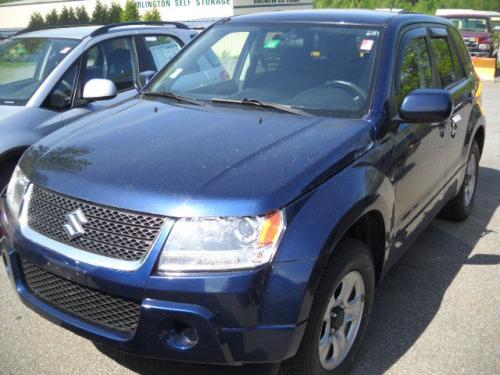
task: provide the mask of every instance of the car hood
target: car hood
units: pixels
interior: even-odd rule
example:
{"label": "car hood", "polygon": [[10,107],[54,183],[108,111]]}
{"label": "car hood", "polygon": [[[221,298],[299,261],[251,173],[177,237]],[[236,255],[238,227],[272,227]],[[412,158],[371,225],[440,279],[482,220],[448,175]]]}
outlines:
{"label": "car hood", "polygon": [[258,215],[282,207],[313,188],[351,162],[370,145],[372,124],[366,120],[354,120],[300,116],[272,111],[234,106],[213,106],[195,107],[170,104],[166,101],[133,99],[97,121],[91,116],[52,134],[30,148],[22,159],[21,167],[32,182],[63,194],[104,205],[174,217],[205,216]]}
{"label": "car hood", "polygon": [[0,105],[0,125],[3,121],[7,120],[16,114],[26,109],[26,107],[22,106],[18,106]]}

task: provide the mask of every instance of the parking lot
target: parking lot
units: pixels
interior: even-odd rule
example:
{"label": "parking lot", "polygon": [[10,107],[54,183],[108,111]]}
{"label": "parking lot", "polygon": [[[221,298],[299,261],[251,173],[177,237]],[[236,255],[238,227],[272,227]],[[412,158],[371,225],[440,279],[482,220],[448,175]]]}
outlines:
{"label": "parking lot", "polygon": [[[354,374],[497,374],[500,370],[500,210],[500,82],[484,84],[483,104],[488,122],[486,146],[481,163],[479,188],[474,209],[470,218],[465,223],[453,223],[435,220],[410,250],[389,273],[379,288],[368,334],[360,357],[354,369]],[[154,374],[171,375],[232,374],[276,372],[276,368],[249,367],[245,369],[173,363],[133,357],[94,344],[50,323],[21,304],[3,271],[0,274],[0,374]]]}

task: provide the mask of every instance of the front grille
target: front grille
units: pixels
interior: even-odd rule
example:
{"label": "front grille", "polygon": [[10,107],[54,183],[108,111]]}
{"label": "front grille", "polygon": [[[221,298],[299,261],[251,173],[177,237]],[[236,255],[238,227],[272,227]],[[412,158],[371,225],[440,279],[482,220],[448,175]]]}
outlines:
{"label": "front grille", "polygon": [[139,303],[106,294],[83,286],[48,272],[37,266],[25,259],[21,259],[22,270],[27,288],[36,296],[45,302],[65,312],[76,316],[81,319],[97,325],[117,331],[127,333],[133,333],[137,327],[141,307]]}
{"label": "front grille", "polygon": [[[143,259],[148,253],[160,231],[165,219],[162,217],[131,212],[93,204],[42,189],[34,185],[28,208],[28,224],[30,228],[43,235],[59,242],[96,254],[128,261],[135,261]],[[71,240],[64,230],[64,225],[68,222],[65,215],[79,208],[83,212],[88,221],[83,227],[85,233],[79,237]]]}
{"label": "front grille", "polygon": [[479,44],[476,38],[464,38],[464,41],[468,49],[477,49]]}

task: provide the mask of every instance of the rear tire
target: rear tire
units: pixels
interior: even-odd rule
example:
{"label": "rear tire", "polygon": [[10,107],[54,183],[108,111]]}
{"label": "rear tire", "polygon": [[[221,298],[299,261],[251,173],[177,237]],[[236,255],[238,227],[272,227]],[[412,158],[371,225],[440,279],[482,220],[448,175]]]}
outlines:
{"label": "rear tire", "polygon": [[439,216],[444,219],[454,221],[463,221],[469,216],[473,206],[478,182],[479,165],[480,153],[477,141],[474,141],[470,152],[462,185],[457,196],[448,202],[441,212]]}
{"label": "rear tire", "polygon": [[375,272],[371,253],[364,243],[354,239],[346,238],[339,244],[326,269],[312,306],[305,333],[300,347],[296,356],[284,362],[281,367],[281,375],[335,375],[346,374],[351,368],[358,353],[367,328],[368,318],[373,304],[375,285]]}

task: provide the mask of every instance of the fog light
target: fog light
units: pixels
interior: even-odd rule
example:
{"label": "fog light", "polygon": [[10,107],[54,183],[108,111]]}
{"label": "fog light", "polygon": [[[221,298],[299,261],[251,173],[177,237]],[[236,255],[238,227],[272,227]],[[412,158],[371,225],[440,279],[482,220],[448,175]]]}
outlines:
{"label": "fog light", "polygon": [[190,349],[194,347],[198,344],[199,339],[198,335],[197,330],[190,326],[184,323],[177,322],[167,333],[165,337],[165,341],[171,346],[177,349],[184,350]]}

